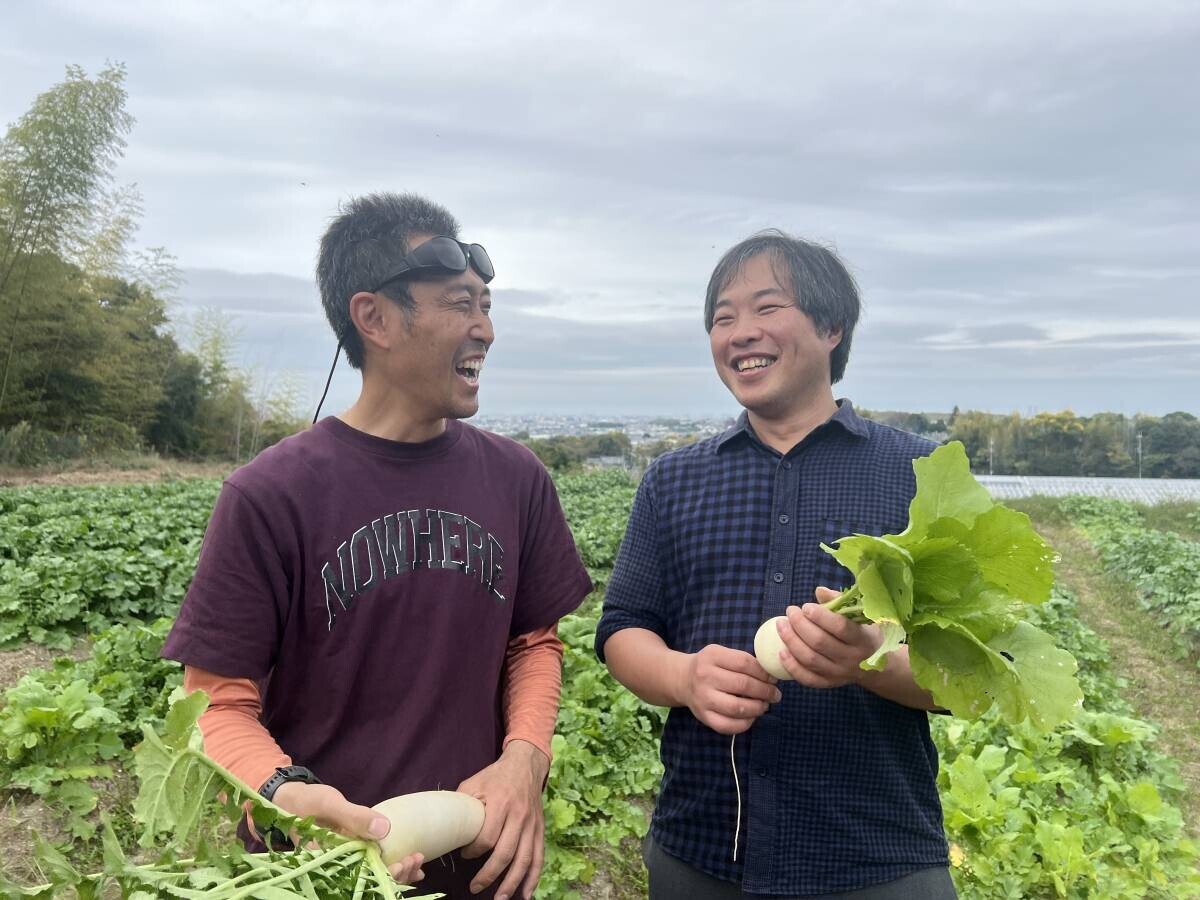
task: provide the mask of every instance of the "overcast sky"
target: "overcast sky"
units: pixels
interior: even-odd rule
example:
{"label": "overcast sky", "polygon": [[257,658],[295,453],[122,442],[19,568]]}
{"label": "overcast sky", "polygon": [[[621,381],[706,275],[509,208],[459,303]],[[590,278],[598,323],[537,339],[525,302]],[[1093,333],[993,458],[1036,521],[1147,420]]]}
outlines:
{"label": "overcast sky", "polygon": [[[371,190],[413,190],[445,203],[495,259],[496,343],[482,375],[482,412],[727,413],[736,409],[714,374],[701,316],[703,289],[720,252],[754,230],[773,225],[836,246],[863,288],[865,311],[840,394],[875,409],[1162,412],[1200,409],[1200,6],[1190,2],[802,3],[417,3],[49,2],[6,4],[0,35],[0,120],[11,122],[73,62],[94,73],[109,59],[128,65],[129,110],[138,120],[117,178],[138,184],[146,204],[139,244],[168,247],[188,273],[177,313],[214,305],[237,317],[244,361],[267,373],[297,370],[315,400],[334,348],[311,282],[316,240],[341,200]],[[357,374],[341,364],[330,407],[346,407],[356,394]]]}

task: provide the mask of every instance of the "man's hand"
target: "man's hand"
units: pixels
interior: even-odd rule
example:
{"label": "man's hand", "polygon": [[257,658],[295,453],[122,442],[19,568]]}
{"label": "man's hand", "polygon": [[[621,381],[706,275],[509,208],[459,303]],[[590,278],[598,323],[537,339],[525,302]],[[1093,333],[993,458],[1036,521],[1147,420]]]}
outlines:
{"label": "man's hand", "polygon": [[711,643],[689,657],[684,672],[684,682],[678,691],[688,707],[699,721],[721,734],[734,735],[748,730],[756,719],[767,711],[770,704],[782,698],[775,679],[768,674],[751,654]]}
{"label": "man's hand", "polygon": [[786,622],[779,622],[777,626],[788,653],[781,655],[781,663],[796,681],[809,687],[830,688],[861,682],[866,673],[858,665],[873,654],[884,640],[879,626],[856,623],[820,605],[834,599],[839,594],[827,588],[817,587],[815,596],[819,602],[787,607]]}
{"label": "man's hand", "polygon": [[[350,803],[339,790],[329,785],[298,782],[285,782],[276,790],[272,803],[298,817],[313,817],[317,824],[351,838],[378,841],[387,835],[392,825],[388,819],[368,807]],[[389,872],[398,883],[413,884],[423,878],[424,874],[420,867],[424,858],[420,853],[411,855],[389,867]]]}
{"label": "man's hand", "polygon": [[508,900],[518,893],[526,900],[532,897],[544,864],[544,830],[542,791],[550,762],[544,753],[526,741],[513,740],[496,762],[461,783],[456,790],[477,797],[485,804],[485,821],[479,836],[462,850],[463,858],[476,858],[491,850],[492,854],[471,882],[471,891],[476,894],[488,887],[507,869],[507,873],[496,892],[496,900]]}

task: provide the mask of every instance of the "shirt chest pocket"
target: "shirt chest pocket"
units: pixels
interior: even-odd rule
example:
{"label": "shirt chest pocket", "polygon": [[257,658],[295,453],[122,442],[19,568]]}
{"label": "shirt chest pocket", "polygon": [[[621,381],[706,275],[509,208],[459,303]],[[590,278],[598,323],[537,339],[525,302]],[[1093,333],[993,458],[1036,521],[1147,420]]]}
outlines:
{"label": "shirt chest pocket", "polygon": [[[896,533],[904,527],[902,523],[898,528],[892,523],[870,522],[862,520],[850,520],[842,518],[827,517],[820,522],[820,543],[833,548],[839,539],[858,534],[877,536],[887,533]],[[851,586],[854,580],[854,575],[830,554],[818,546],[814,565],[815,585],[822,586],[841,591]]]}

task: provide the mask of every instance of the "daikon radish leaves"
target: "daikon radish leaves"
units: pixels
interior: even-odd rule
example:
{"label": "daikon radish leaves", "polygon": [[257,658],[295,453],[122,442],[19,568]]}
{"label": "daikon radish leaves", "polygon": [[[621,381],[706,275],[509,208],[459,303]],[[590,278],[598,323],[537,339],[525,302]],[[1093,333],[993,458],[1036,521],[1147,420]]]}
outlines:
{"label": "daikon radish leaves", "polygon": [[885,641],[876,653],[862,663],[863,669],[883,669],[887,654],[907,642],[914,678],[940,704],[956,715],[974,720],[995,704],[1006,722],[1026,721],[1046,731],[1069,719],[1082,702],[1074,657],[1055,647],[1048,635],[1022,619],[1024,605],[1042,603],[1050,596],[1056,555],[1032,527],[1027,515],[996,504],[971,474],[963,444],[954,441],[913,462],[917,483],[908,526],[900,535],[854,535],[822,547],[855,575],[855,584],[828,604],[829,608],[859,622],[880,624]]}

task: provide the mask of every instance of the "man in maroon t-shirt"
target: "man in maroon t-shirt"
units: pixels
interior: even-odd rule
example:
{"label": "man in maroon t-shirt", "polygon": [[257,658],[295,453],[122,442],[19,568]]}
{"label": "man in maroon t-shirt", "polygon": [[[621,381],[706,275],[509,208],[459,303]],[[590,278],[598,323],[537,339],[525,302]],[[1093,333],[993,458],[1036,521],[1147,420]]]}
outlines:
{"label": "man in maroon t-shirt", "polygon": [[489,314],[492,265],[482,247],[457,241],[458,225],[445,209],[413,195],[378,194],[355,200],[334,220],[322,241],[318,272],[324,310],[351,364],[362,371],[362,392],[353,407],[277,444],[226,479],[208,528],[195,578],[162,654],[187,666],[186,684],[214,695],[204,736],[209,753],[287,810],[353,836],[378,838],[388,825],[367,807],[400,793],[456,787],[482,797],[487,811],[483,833],[450,867],[411,857],[392,868],[397,879],[459,896],[531,897],[543,861],[541,791],[549,764],[547,730],[552,731],[562,649],[552,629],[591,589],[545,468],[524,446],[457,421],[476,413],[479,370],[494,337]]}

